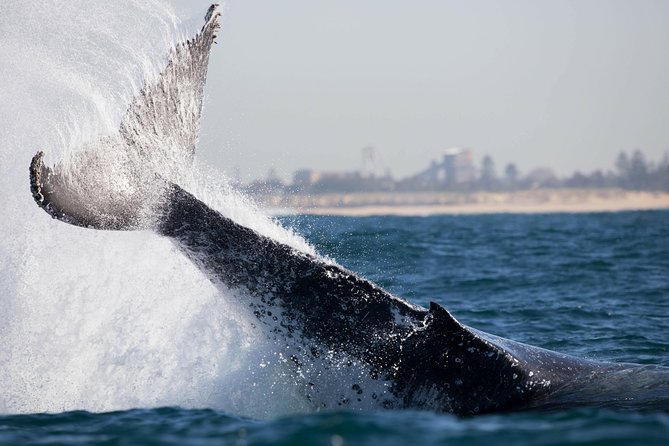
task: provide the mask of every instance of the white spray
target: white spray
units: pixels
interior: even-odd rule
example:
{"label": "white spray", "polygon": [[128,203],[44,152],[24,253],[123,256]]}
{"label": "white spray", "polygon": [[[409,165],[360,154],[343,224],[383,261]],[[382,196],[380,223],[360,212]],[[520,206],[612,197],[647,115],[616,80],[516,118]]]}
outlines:
{"label": "white spray", "polygon": [[[45,150],[48,165],[67,158],[75,149],[115,131],[132,97],[163,69],[167,52],[193,30],[183,30],[172,10],[155,0],[124,0],[112,2],[70,1],[4,2],[0,7],[0,99],[0,318],[0,413],[56,412],[79,409],[101,411],[169,405],[216,408],[243,415],[265,417],[310,409],[308,405],[292,387],[292,379],[258,338],[247,316],[228,305],[231,296],[213,286],[170,242],[148,231],[111,232],[82,229],[53,220],[35,205],[30,194],[27,167],[36,150]],[[240,196],[233,193],[220,174],[196,163],[196,168],[183,185],[209,204],[243,224],[304,250],[313,251],[306,242],[265,217]]]}

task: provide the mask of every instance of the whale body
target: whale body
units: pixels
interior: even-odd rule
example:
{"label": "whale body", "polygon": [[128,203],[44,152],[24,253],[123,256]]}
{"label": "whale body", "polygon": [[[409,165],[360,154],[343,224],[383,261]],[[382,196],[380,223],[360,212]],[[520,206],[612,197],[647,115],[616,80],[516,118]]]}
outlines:
{"label": "whale body", "polygon": [[[465,415],[526,410],[552,410],[577,407],[599,407],[642,410],[669,410],[669,367],[590,361],[501,338],[461,324],[445,309],[434,301],[427,309],[413,304],[327,259],[301,251],[232,221],[184,189],[166,171],[154,172],[155,160],[170,150],[179,150],[178,163],[188,163],[193,155],[209,52],[219,21],[214,5],[205,16],[205,24],[198,36],[172,51],[168,65],[156,83],[146,86],[129,108],[116,138],[134,155],[125,160],[130,169],[110,171],[97,155],[99,149],[81,152],[75,171],[65,163],[47,168],[42,151],[35,155],[30,166],[30,184],[33,198],[51,217],[77,226],[102,230],[150,229],[167,238],[218,286],[236,291],[237,305],[253,315],[256,329],[261,331],[291,372],[302,380],[304,397],[313,402],[314,408],[423,409]],[[188,100],[196,113],[180,113],[180,102]],[[124,175],[124,189],[113,189],[117,175]],[[173,144],[165,148],[160,139],[166,135]],[[334,386],[341,389],[337,393],[323,390]]]}

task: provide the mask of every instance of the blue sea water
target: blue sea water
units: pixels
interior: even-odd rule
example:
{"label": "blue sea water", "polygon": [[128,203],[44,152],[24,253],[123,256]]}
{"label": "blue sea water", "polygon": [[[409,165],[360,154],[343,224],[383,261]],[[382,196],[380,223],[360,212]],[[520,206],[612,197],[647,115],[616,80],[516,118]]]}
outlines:
{"label": "blue sea water", "polygon": [[[590,359],[669,365],[669,211],[615,213],[404,217],[330,217],[302,216],[282,217],[282,222],[307,238],[321,253],[421,306],[436,300],[463,323],[500,336]],[[462,418],[429,412],[395,411],[365,413],[345,412],[306,414],[259,421],[209,409],[168,408],[145,408],[109,413],[75,412],[0,416],[0,444],[169,444],[292,445],[421,444],[586,445],[669,444],[669,414],[654,412],[620,412],[598,409],[579,409],[548,413],[523,413]]]}

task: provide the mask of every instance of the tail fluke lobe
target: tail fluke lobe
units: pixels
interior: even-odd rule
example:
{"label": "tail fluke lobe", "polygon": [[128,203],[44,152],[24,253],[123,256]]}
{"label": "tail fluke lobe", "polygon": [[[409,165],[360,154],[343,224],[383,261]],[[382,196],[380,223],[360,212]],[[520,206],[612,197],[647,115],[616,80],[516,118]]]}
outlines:
{"label": "tail fluke lobe", "polygon": [[58,187],[51,183],[55,178],[51,169],[44,165],[44,154],[41,150],[32,159],[29,167],[31,191],[34,200],[40,207],[55,219],[77,226],[89,226],[86,222],[82,215],[76,215],[65,202],[69,201],[64,199],[60,195]]}
{"label": "tail fluke lobe", "polygon": [[218,4],[212,4],[205,15],[205,22],[196,35],[178,44],[169,52],[166,65],[157,79],[145,85],[129,106],[120,123],[119,133],[123,142],[133,150],[140,158],[149,159],[163,168],[178,170],[192,162],[194,156],[202,109],[210,52],[220,25],[220,13],[217,9]]}
{"label": "tail fluke lobe", "polygon": [[32,158],[29,171],[31,191],[34,200],[41,208],[55,219],[77,226],[110,230],[127,230],[140,228],[143,214],[141,203],[129,195],[124,199],[119,195],[114,196],[99,190],[94,186],[87,189],[74,187],[60,170],[58,165],[53,169],[44,165],[44,153],[40,151]]}

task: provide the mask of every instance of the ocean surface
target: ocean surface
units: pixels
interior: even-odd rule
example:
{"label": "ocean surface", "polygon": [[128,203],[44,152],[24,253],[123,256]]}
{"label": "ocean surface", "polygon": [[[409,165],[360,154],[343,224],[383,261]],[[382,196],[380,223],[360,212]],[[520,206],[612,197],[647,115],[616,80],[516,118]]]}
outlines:
{"label": "ocean surface", "polygon": [[[291,216],[279,220],[307,239],[319,252],[421,306],[437,301],[464,324],[511,339],[591,359],[669,365],[669,211],[590,214],[506,215],[353,218],[347,217]],[[109,412],[70,411],[42,414],[0,415],[0,445],[26,445],[85,444],[274,445],[439,444],[478,445],[665,445],[669,444],[669,414],[653,412],[620,412],[596,409],[583,409],[546,413],[524,413],[461,418],[449,415],[415,411],[307,413],[254,420],[219,408],[143,407]],[[245,392],[243,381],[228,392]]]}
{"label": "ocean surface", "polygon": [[[0,15],[0,53],[2,57],[0,92],[0,340],[0,445],[113,444],[239,445],[470,444],[536,445],[563,444],[669,444],[669,414],[588,409],[461,418],[428,412],[410,411],[309,413],[309,406],[282,364],[271,360],[276,351],[254,327],[256,321],[230,304],[240,300],[239,291],[219,289],[166,239],[148,231],[93,231],[55,221],[33,203],[27,169],[34,154],[43,149],[49,166],[61,163],[83,176],[71,158],[86,151],[118,161],[140,146],[144,136],[152,141],[151,162],[164,161],[156,171],[164,174],[185,140],[195,140],[200,128],[191,118],[197,114],[203,79],[190,70],[166,80],[152,104],[179,103],[182,107],[155,109],[136,122],[133,140],[119,144],[119,125],[140,89],[157,81],[175,44],[195,35],[203,23],[204,9],[191,21],[183,22],[163,0],[120,0],[109,2],[35,0],[30,2],[3,2]],[[234,191],[221,174],[196,154],[194,169],[177,182],[204,202],[242,224],[297,248],[321,253],[417,304],[440,303],[464,324],[501,336],[590,359],[669,365],[669,212],[583,214],[344,218],[293,216],[279,218],[282,228]],[[122,190],[134,176],[130,165],[128,170],[100,176]],[[225,158],[226,140],[214,152]]]}

